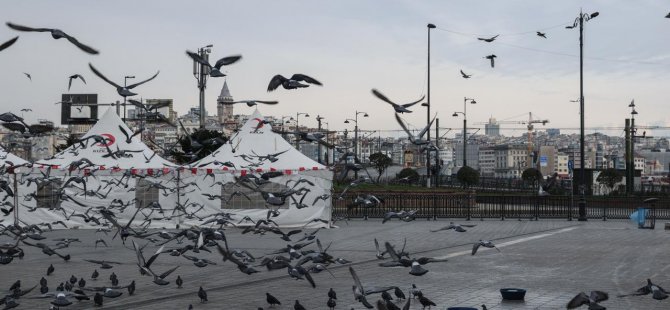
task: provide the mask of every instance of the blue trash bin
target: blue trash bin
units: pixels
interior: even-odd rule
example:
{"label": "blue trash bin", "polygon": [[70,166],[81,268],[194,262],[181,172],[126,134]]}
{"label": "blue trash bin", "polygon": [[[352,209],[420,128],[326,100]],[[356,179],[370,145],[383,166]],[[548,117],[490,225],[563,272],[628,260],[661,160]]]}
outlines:
{"label": "blue trash bin", "polygon": [[630,217],[631,220],[637,223],[639,228],[645,227],[644,226],[645,222],[648,211],[648,209],[644,208],[638,208],[637,211],[633,212]]}

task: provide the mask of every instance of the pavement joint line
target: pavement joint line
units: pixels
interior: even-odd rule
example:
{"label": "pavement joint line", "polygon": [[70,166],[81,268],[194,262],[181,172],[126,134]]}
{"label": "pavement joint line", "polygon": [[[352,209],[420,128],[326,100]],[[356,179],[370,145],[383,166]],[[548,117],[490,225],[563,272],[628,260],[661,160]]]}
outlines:
{"label": "pavement joint line", "polygon": [[[115,305],[113,304],[105,307],[105,309],[117,309],[121,310],[130,309],[134,307],[151,305],[151,304],[168,300],[172,300],[195,295],[195,290],[187,293],[174,294],[170,296],[164,296],[132,302]],[[266,282],[273,282],[279,280],[286,279],[288,275],[284,274],[261,279],[257,279],[241,283],[236,283],[215,287],[211,287],[206,289],[207,292],[218,292],[227,290],[233,288],[238,288]],[[509,239],[524,236],[528,236],[538,234],[544,235],[550,232],[564,230],[568,228],[574,229],[583,225],[579,224],[573,224],[573,225],[566,227],[548,229],[508,236],[492,239],[492,241]],[[379,260],[375,258],[357,262],[329,267],[330,270],[336,270],[352,266],[357,266],[375,262],[383,261],[388,259]],[[430,252],[454,248],[473,244],[469,242],[466,243],[413,252],[412,254],[422,254]],[[469,253],[472,251],[463,251]]]}

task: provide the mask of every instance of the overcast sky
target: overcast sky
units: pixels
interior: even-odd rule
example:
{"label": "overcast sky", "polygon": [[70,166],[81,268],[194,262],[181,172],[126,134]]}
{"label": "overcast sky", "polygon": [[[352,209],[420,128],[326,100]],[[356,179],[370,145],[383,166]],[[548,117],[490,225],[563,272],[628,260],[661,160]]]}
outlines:
{"label": "overcast sky", "polygon": [[[180,115],[197,104],[198,92],[192,73],[192,62],[184,53],[209,44],[214,44],[211,59],[242,53],[243,60],[227,68],[229,88],[235,99],[257,99],[280,100],[280,105],[260,108],[261,113],[279,116],[307,112],[312,117],[300,123],[315,126],[317,114],[323,116],[331,129],[354,128],[342,122],[347,118],[353,118],[355,109],[371,114],[359,122],[362,129],[399,129],[390,106],[371,96],[370,89],[376,88],[399,103],[416,100],[426,93],[427,22],[439,26],[431,32],[431,93],[432,111],[437,112],[441,127],[461,127],[463,119],[451,117],[454,111],[463,111],[463,97],[475,98],[478,104],[467,106],[469,124],[487,121],[489,117],[505,120],[525,120],[528,112],[551,122],[546,127],[579,128],[579,104],[569,102],[579,98],[579,31],[565,29],[578,15],[581,7],[585,13],[600,12],[600,16],[585,24],[584,66],[587,133],[595,132],[595,127],[622,127],[630,112],[628,105],[634,97],[638,112],[637,125],[670,126],[670,19],[664,17],[670,10],[670,2],[657,0],[471,1],[173,1],[42,1],[4,0],[0,12],[0,20],[35,27],[59,28],[101,51],[96,57],[86,54],[64,40],[54,40],[46,33],[21,33],[0,25],[0,43],[20,34],[17,44],[0,53],[0,110],[18,112],[22,108],[32,108],[30,119],[45,118],[60,123],[58,106],[53,105],[67,89],[67,77],[78,72],[87,79],[87,86],[75,80],[70,93],[98,93],[100,103],[121,100],[113,88],[92,74],[87,65],[91,62],[110,79],[122,84],[124,75],[136,75],[139,81],[161,70],[157,79],[135,89],[143,98],[172,98]],[[282,89],[267,94],[267,84],[274,74],[304,73],[321,81],[325,86],[290,91]],[[211,115],[216,112],[215,101],[225,79],[210,79],[207,91],[207,108]],[[416,105],[413,113],[404,116],[409,123],[420,126],[426,122],[426,110]],[[493,43],[484,43],[476,37],[500,35]],[[495,69],[483,56],[497,54]],[[246,106],[235,106],[235,113],[252,113]],[[647,134],[670,135],[670,131],[651,131]],[[602,131],[612,135],[623,135],[622,130]],[[459,75],[461,69],[473,77],[466,80]],[[547,39],[536,36],[535,31],[546,32]],[[523,128],[523,125],[501,125],[505,128]],[[32,74],[32,82],[24,76],[23,71]],[[507,131],[518,136],[523,131]]]}

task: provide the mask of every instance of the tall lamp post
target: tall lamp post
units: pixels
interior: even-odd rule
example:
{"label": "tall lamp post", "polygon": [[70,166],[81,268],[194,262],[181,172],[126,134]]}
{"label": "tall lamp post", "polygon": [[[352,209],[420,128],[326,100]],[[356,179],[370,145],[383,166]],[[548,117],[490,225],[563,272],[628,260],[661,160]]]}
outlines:
{"label": "tall lamp post", "polygon": [[471,98],[464,97],[464,107],[463,112],[454,112],[452,116],[457,117],[459,113],[463,115],[463,167],[467,166],[467,117],[466,113],[467,103],[469,100],[471,104],[476,104],[476,103],[475,99]]}
{"label": "tall lamp post", "polygon": [[[431,123],[430,112],[430,103],[431,105],[430,96],[431,92],[430,91],[430,56],[430,30],[436,28],[436,25],[429,23],[427,26],[428,33],[427,36],[427,102],[424,104],[427,108],[427,126],[429,126],[427,133],[427,141],[431,142],[430,141],[430,127]],[[426,187],[429,188],[431,187],[431,178],[430,155],[430,151],[428,151],[426,158],[426,170],[427,180]]]}
{"label": "tall lamp post", "polygon": [[[307,113],[298,112],[297,111],[295,120],[296,122],[296,132],[299,132],[299,117],[300,115],[304,115],[304,117],[309,117],[309,114]],[[300,150],[300,148],[299,144],[300,140],[298,136],[296,136],[296,142],[295,140],[297,150]]]}
{"label": "tall lamp post", "polygon": [[[124,101],[123,106],[124,110],[123,119],[125,123],[127,117],[126,110],[127,112],[126,105],[126,98],[124,95]],[[134,76],[125,76],[124,79],[124,88],[127,87],[127,79],[133,79],[136,77]]]}
{"label": "tall lamp post", "polygon": [[598,16],[600,12],[596,12],[589,14],[583,13],[580,9],[580,13],[571,26],[566,26],[567,29],[572,29],[579,26],[580,65],[580,144],[580,182],[579,186],[580,190],[580,199],[578,203],[579,215],[578,221],[586,221],[586,196],[585,152],[584,112],[584,104],[583,81],[583,26],[584,22],[589,20]]}
{"label": "tall lamp post", "polygon": [[[321,156],[322,158],[321,151],[321,144],[319,143],[317,143],[317,150],[318,154],[317,158],[319,163],[322,164],[322,163]],[[317,115],[316,119],[318,123],[318,132],[321,133],[321,130],[322,120],[326,118],[319,116],[321,115]]]}
{"label": "tall lamp post", "polygon": [[[204,129],[206,125],[205,95],[205,90],[208,76],[211,69],[203,64],[198,63],[194,61],[193,64],[193,74],[196,79],[198,83],[199,95],[199,107],[200,111],[199,120],[199,125],[200,129]],[[207,61],[209,58],[209,53],[211,53],[212,43],[204,47],[198,48],[198,55]]]}
{"label": "tall lamp post", "polygon": [[[363,113],[363,117],[369,117],[369,116],[366,112],[362,112],[356,111],[355,118],[353,119],[347,119],[343,122],[348,124],[350,120],[354,121],[355,122],[354,135],[354,148],[355,160],[360,160],[359,158],[358,137],[358,115]],[[355,178],[358,178],[358,174],[356,170],[355,174]]]}

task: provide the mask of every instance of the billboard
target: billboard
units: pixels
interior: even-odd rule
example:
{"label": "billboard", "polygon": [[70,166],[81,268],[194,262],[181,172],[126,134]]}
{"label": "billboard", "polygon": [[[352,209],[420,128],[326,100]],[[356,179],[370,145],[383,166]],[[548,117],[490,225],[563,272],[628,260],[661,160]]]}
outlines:
{"label": "billboard", "polygon": [[98,117],[97,94],[62,94],[61,105],[61,125],[78,124],[93,124],[97,122]]}

